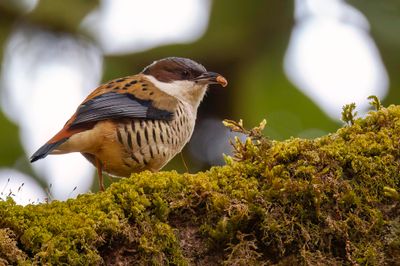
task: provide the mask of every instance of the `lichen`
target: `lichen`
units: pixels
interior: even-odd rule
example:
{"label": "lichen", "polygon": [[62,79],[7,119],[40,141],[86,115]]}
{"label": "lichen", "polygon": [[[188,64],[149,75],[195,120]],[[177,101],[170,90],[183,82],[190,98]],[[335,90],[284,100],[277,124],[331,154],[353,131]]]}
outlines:
{"label": "lichen", "polygon": [[285,141],[274,141],[262,136],[261,131],[266,122],[251,130],[244,129],[242,122],[225,121],[227,126],[248,136],[244,142],[237,138],[233,141],[235,153],[232,157],[226,156],[226,165],[195,174],[179,174],[173,171],[156,173],[143,172],[114,183],[104,192],[86,194],[65,202],[55,201],[38,205],[18,206],[10,199],[0,202],[0,263],[19,264],[95,265],[102,264],[207,265],[214,264],[237,265],[291,265],[295,264],[322,265],[337,265],[348,264],[373,265],[394,264],[400,261],[400,170],[400,106],[383,107],[375,99],[374,105],[377,110],[369,113],[365,118],[354,118],[354,107],[347,111],[346,119],[350,123],[334,133],[314,140],[293,138]]}

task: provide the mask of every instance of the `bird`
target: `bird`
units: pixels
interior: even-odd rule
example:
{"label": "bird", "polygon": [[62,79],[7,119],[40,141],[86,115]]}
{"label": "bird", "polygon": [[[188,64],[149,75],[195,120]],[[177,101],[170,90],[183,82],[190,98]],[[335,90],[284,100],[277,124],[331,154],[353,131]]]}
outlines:
{"label": "bird", "polygon": [[75,152],[79,152],[91,163],[96,167],[100,191],[104,191],[103,172],[107,173],[112,176],[123,177],[146,170],[157,172],[179,153],[190,139],[194,129],[198,108],[205,95],[210,84],[218,84],[226,88],[228,81],[218,73],[207,71],[205,67],[191,59],[179,57],[168,57],[155,61],[147,66],[138,74],[112,80],[99,86],[87,96],[61,130],[35,152],[30,158],[31,163],[43,158],[50,154],[63,154]]}

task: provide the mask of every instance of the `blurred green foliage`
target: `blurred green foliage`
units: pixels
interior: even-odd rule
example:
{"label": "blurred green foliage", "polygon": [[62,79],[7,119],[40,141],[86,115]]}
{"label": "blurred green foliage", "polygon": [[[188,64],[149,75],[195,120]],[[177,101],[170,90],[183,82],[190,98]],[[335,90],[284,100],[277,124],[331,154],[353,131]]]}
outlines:
{"label": "blurred green foliage", "polygon": [[20,142],[17,126],[9,121],[4,115],[4,114],[0,112],[0,128],[1,132],[0,137],[0,166],[9,166],[13,165],[18,158],[23,155],[23,151]]}
{"label": "blurred green foliage", "polygon": [[388,96],[383,101],[384,104],[400,103],[400,77],[399,73],[400,65],[400,55],[399,51],[400,43],[400,1],[392,0],[383,0],[379,1],[369,0],[350,0],[349,3],[352,4],[362,12],[369,20],[371,28],[371,34],[375,41],[380,52],[389,76],[390,88]]}

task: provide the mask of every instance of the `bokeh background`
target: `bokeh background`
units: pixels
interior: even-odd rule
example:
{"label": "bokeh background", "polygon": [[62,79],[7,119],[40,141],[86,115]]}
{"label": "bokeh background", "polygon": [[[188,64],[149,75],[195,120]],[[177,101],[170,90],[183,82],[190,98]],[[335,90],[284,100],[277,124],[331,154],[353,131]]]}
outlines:
{"label": "bokeh background", "polygon": [[[342,104],[357,102],[359,115],[364,115],[368,110],[368,95],[378,95],[385,105],[400,104],[400,0],[254,0],[250,1],[232,0],[67,0],[0,0],[0,197],[12,195],[18,203],[25,204],[54,199],[64,200],[90,190],[98,191],[94,168],[79,154],[51,156],[32,165],[28,161],[30,155],[60,129],[86,95],[100,84],[108,80],[137,73],[154,60],[169,56],[189,57],[205,65],[207,69],[221,73],[229,80],[228,88],[211,87],[207,97],[200,107],[196,128],[192,139],[182,153],[190,172],[204,170],[213,165],[223,164],[223,153],[230,154],[229,138],[233,136],[220,122],[224,119],[243,119],[248,127],[254,126],[266,117],[268,123],[265,134],[274,139],[280,140],[292,137],[314,138],[334,131],[341,125],[340,116]],[[164,169],[175,169],[180,172],[186,171],[180,155]]]}

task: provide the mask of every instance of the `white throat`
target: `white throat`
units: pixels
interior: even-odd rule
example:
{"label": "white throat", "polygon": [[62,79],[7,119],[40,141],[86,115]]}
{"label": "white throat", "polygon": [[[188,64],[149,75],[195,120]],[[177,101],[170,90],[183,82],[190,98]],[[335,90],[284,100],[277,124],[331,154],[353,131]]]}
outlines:
{"label": "white throat", "polygon": [[153,77],[154,76],[146,75],[144,76],[159,89],[168,94],[177,98],[182,101],[191,105],[194,109],[196,111],[205,94],[207,89],[207,85],[202,84],[198,84],[192,81],[174,81],[170,83],[162,82]]}

